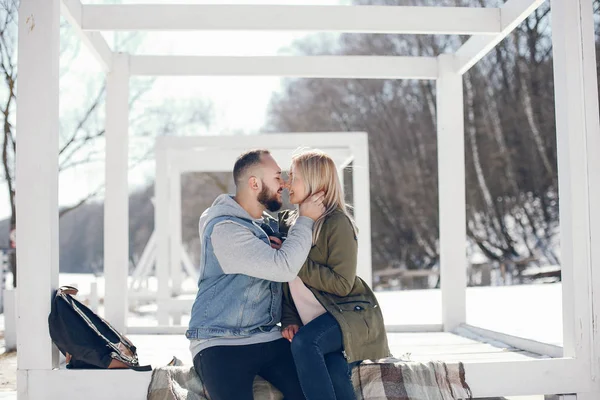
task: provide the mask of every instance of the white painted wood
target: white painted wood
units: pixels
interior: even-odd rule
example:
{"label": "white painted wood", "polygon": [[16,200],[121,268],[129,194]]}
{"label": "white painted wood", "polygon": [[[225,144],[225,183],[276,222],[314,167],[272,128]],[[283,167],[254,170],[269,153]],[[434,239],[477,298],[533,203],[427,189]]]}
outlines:
{"label": "white painted wood", "polygon": [[348,197],[347,196],[347,194],[345,192],[345,184],[344,171],[344,167],[338,167],[337,170],[338,175],[342,189],[344,192],[344,198]]}
{"label": "white painted wood", "polygon": [[353,161],[355,156],[351,155],[349,157],[342,162],[340,164],[340,168],[347,168]]}
{"label": "white painted wood", "polygon": [[25,373],[20,378],[28,381],[28,392],[23,396],[19,393],[18,399],[37,400],[43,400],[67,398],[74,400],[103,400],[107,399],[122,400],[146,400],[148,386],[151,379],[152,372],[138,372],[131,370],[71,370],[61,369],[59,370],[36,370],[22,371]]}
{"label": "white painted wood", "polygon": [[173,170],[169,175],[169,223],[170,257],[170,268],[172,284],[172,295],[176,295],[180,294],[183,275],[181,253],[180,249],[182,245],[182,228],[181,185],[181,174],[177,170]]}
{"label": "white painted wood", "polygon": [[463,94],[462,77],[454,68],[455,56],[445,54],[439,56],[440,78],[437,83],[437,132],[439,207],[439,242],[443,324],[446,331],[451,331],[466,321],[466,284],[467,276],[466,239],[466,206],[465,183],[464,126]]}
{"label": "white painted wood", "polygon": [[548,344],[503,333],[464,324],[453,331],[469,338],[469,333],[473,335],[482,337],[501,342],[514,347],[520,349],[533,353],[547,356],[555,358],[563,357],[563,348],[555,345]]}
{"label": "white painted wood", "polygon": [[138,287],[139,289],[140,279],[147,277],[151,271],[153,266],[155,262],[155,252],[156,244],[155,231],[153,230],[149,239],[144,249],[132,274],[131,278],[130,289],[136,290]]}
{"label": "white painted wood", "polygon": [[322,149],[325,151],[332,147],[339,148],[354,145],[359,146],[363,144],[361,137],[366,132],[295,132],[293,133],[277,133],[258,135],[207,136],[161,136],[156,138],[156,144],[157,148],[164,148],[184,150],[195,148],[212,147],[222,149],[245,149],[259,147],[268,147],[271,152],[280,149],[288,150],[309,146]]}
{"label": "white painted wood", "polygon": [[92,282],[90,285],[89,304],[89,308],[96,313],[98,313],[99,305],[98,285],[97,282]]}
{"label": "white painted wood", "polygon": [[588,366],[587,377],[594,382],[593,392],[600,396],[598,351],[597,310],[593,310],[594,301],[598,301],[599,278],[593,272],[592,260],[598,265],[598,251],[593,252],[592,234],[597,235],[600,227],[600,217],[596,210],[593,215],[591,210],[597,207],[599,190],[596,173],[600,170],[600,164],[597,159],[598,147],[589,147],[600,143],[600,127],[598,119],[598,99],[594,43],[593,14],[591,0],[552,0],[552,31],[554,66],[560,211],[563,302],[563,331],[565,356],[575,357]]}
{"label": "white painted wood", "polygon": [[169,202],[169,173],[167,155],[167,148],[161,145],[162,140],[157,140],[155,150],[156,164],[155,187],[155,221],[156,253],[155,270],[158,283],[158,305],[157,317],[159,325],[169,325],[169,316],[168,312],[163,305],[171,296],[169,258],[170,260],[169,244],[169,216],[168,212]]}
{"label": "white painted wood", "polygon": [[590,350],[590,337],[589,280],[590,256],[588,178],[586,143],[584,78],[582,74],[583,68],[583,58],[581,40],[579,7],[574,7],[571,0],[552,0],[552,30],[554,67],[559,190],[563,301],[564,356],[576,357],[586,355]]}
{"label": "white painted wood", "polygon": [[369,56],[172,56],[150,55],[131,55],[131,74],[145,76],[267,76],[309,78],[385,79],[437,79],[438,74],[436,59],[431,57]]}
{"label": "white painted wood", "polygon": [[591,244],[600,244],[600,210],[597,206],[600,202],[600,158],[598,158],[598,149],[600,149],[600,124],[598,112],[599,108],[598,100],[596,56],[596,42],[593,4],[591,0],[579,1],[583,59],[582,64],[583,84],[585,107],[586,147],[588,175],[589,235],[590,250],[591,294],[592,327],[591,338],[592,342],[591,355],[591,376],[593,383],[593,393],[589,394],[578,393],[579,400],[589,400],[600,398],[600,332],[597,328],[597,324],[600,319],[600,246]]}
{"label": "white painted wood", "polygon": [[[579,370],[574,360],[564,359],[551,359],[547,360],[528,360],[507,362],[499,361],[470,361],[464,363],[466,378],[473,392],[474,398],[519,395],[533,395],[546,392],[553,393],[571,393],[584,390],[590,385],[577,374]],[[89,400],[112,398],[117,399],[144,399],[151,376],[151,372],[137,372],[126,370],[51,370],[49,371],[27,371],[26,379],[30,382],[29,400],[60,398],[60,394],[64,394],[64,388],[68,386],[70,393],[69,398]],[[529,379],[522,379],[525,375]]]}
{"label": "white painted wood", "polygon": [[358,235],[357,275],[360,276],[371,288],[373,283],[372,268],[371,237],[371,215],[370,192],[369,155],[368,138],[366,134],[362,134],[362,144],[352,146],[351,151],[354,156],[354,160],[352,166],[354,219],[359,232]]}
{"label": "white painted wood", "polygon": [[126,326],[127,306],[127,282],[129,263],[129,217],[128,165],[129,88],[128,54],[116,54],[114,60],[113,69],[107,76],[106,113],[106,164],[105,171],[106,175],[104,213],[104,273],[106,282],[105,297],[105,317],[117,330],[124,331]]}
{"label": "white painted wood", "polygon": [[105,72],[109,72],[112,67],[112,61],[113,53],[106,41],[100,32],[85,32],[81,29],[82,23],[83,8],[80,0],[61,0],[61,12],[64,18],[68,21],[75,31],[78,36],[85,45],[100,64]]}
{"label": "white painted wood", "polygon": [[4,308],[3,312],[4,316],[4,347],[6,352],[16,350],[17,346],[17,320],[16,316],[17,312],[17,308],[16,297],[17,299],[16,289],[3,290]]}
{"label": "white painted wood", "polygon": [[198,274],[197,270],[188,253],[183,247],[181,244],[180,249],[182,263],[186,272],[187,276],[192,277],[193,277],[193,279],[197,281],[199,277]]}
{"label": "white painted wood", "polygon": [[88,30],[153,30],[166,31],[195,30],[226,30],[305,31],[406,34],[498,34],[501,29],[499,8],[439,7],[360,6],[233,5],[165,5],[84,5],[83,27]]}
{"label": "white painted wood", "polygon": [[[32,0],[20,2],[18,23],[18,62],[19,80],[16,122],[18,128],[19,144],[16,151],[16,173],[19,182],[16,200],[18,242],[17,253],[18,268],[17,325],[18,368],[22,370],[29,369],[52,369],[57,363],[57,353],[53,349],[48,331],[47,319],[50,312],[52,294],[58,285],[58,171],[59,125],[59,46],[60,24],[60,0]],[[27,390],[21,386],[18,390]]]}
{"label": "white painted wood", "polygon": [[[296,153],[299,146],[282,149],[271,149],[267,143],[262,146],[256,144],[245,147],[238,146],[226,148],[219,146],[215,148],[207,146],[198,149],[190,148],[183,150],[172,150],[172,157],[169,158],[169,167],[177,170],[177,172],[171,172],[169,176],[175,176],[177,173],[202,171],[203,172],[216,172],[231,171],[235,162],[241,153],[251,148],[262,147],[269,148],[273,157],[278,163],[283,170],[290,168],[292,156]],[[350,157],[350,152],[349,148],[340,147],[341,143],[336,141],[328,146],[335,145],[338,147],[319,147],[333,158],[334,162],[339,165]],[[262,136],[271,136],[269,135],[252,135],[257,138],[261,138],[258,142],[262,142]]]}
{"label": "white painted wood", "polygon": [[567,359],[543,359],[539,360],[476,362],[464,362],[466,380],[473,392],[473,398],[504,396],[519,396],[538,395],[542,393],[567,393],[584,392],[591,386],[589,381],[585,376],[584,369],[577,360]]}
{"label": "white painted wood", "polygon": [[457,68],[459,73],[463,74],[467,71],[487,54],[499,43],[505,38],[522,22],[534,11],[546,1],[544,0],[508,0],[501,8],[501,32],[495,36],[483,36],[477,35],[472,37],[459,48],[456,53],[457,59]]}

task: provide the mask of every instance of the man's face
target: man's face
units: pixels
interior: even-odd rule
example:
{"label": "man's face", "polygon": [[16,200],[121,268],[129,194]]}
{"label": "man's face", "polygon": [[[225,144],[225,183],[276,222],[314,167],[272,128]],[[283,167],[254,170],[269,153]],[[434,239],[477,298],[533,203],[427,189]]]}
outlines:
{"label": "man's face", "polygon": [[282,193],[284,186],[284,182],[281,176],[281,169],[271,155],[263,155],[263,161],[261,166],[263,174],[261,181],[262,183],[262,188],[258,195],[257,200],[268,210],[273,212],[279,210],[282,206]]}

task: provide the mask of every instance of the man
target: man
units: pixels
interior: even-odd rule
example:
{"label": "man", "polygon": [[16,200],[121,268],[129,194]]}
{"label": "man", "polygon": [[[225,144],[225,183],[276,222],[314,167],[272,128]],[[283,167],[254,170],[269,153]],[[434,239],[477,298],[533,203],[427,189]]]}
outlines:
{"label": "man", "polygon": [[265,219],[265,210],[276,211],[282,206],[281,195],[284,185],[280,168],[267,150],[255,150],[242,154],[236,161],[233,172],[236,189],[236,196],[222,195],[201,216],[199,225],[201,252],[199,290],[193,306],[189,329],[186,334],[190,344],[195,370],[201,378],[212,400],[253,400],[252,384],[257,374],[279,389],[287,399],[304,399],[298,380],[288,341],[282,337],[278,326],[281,316],[282,292],[280,283],[293,280],[305,261],[312,245],[312,225],[324,212],[321,194],[314,195],[300,206],[298,219],[282,245],[278,238],[271,238],[276,244],[272,247],[266,230],[274,228]]}

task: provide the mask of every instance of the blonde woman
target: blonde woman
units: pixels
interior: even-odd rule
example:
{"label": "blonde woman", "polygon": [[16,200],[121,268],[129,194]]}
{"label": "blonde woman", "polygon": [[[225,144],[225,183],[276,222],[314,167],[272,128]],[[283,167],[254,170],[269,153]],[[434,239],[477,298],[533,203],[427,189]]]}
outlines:
{"label": "blonde woman", "polygon": [[[324,193],[323,204],[327,210],[313,225],[313,246],[306,261],[295,279],[283,287],[284,295],[282,322],[283,336],[291,341],[291,348],[303,392],[307,400],[346,399],[356,398],[350,378],[350,365],[362,360],[383,358],[390,355],[381,310],[373,293],[366,283],[357,276],[357,229],[345,206],[343,191],[334,162],[328,155],[319,151],[308,151],[295,156],[292,161],[288,186],[292,204],[300,204],[314,193]],[[282,212],[279,217],[280,231],[285,234],[297,217],[297,211]]]}

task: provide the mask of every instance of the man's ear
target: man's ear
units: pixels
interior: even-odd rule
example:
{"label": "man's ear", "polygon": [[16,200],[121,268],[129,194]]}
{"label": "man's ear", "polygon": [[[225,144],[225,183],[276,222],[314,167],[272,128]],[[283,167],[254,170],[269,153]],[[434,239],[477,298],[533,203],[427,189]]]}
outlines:
{"label": "man's ear", "polygon": [[251,176],[248,181],[248,182],[250,189],[254,190],[258,190],[257,191],[261,189],[261,184],[260,180],[256,177],[255,176]]}

